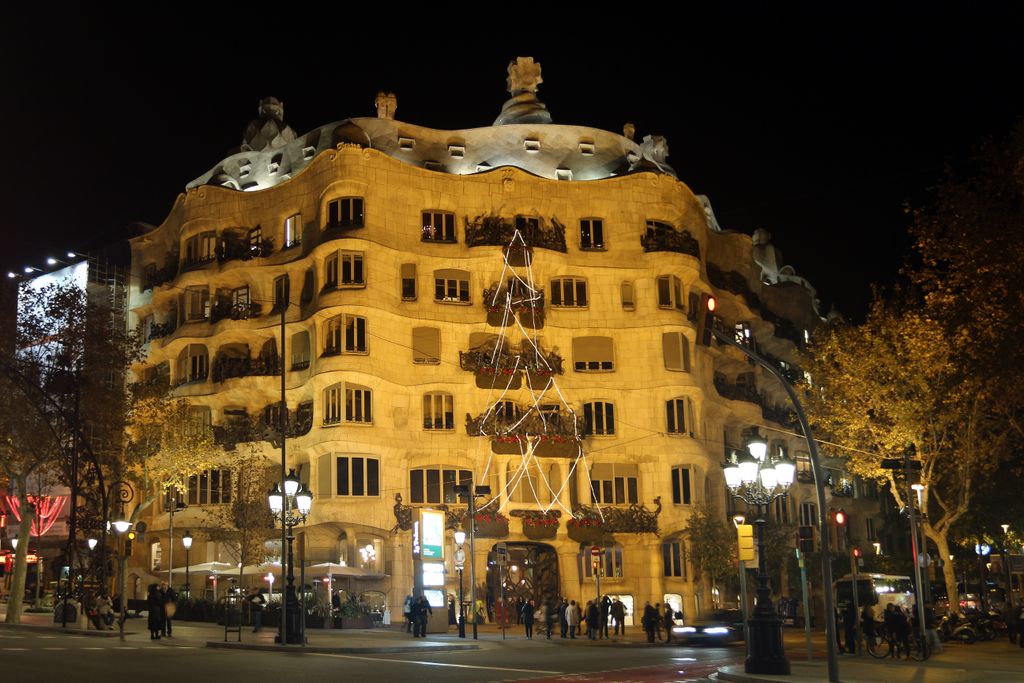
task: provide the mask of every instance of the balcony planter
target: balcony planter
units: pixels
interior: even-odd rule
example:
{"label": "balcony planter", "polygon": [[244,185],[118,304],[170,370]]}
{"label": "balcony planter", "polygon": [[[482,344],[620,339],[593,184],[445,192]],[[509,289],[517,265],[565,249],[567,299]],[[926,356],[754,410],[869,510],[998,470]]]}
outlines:
{"label": "balcony planter", "polygon": [[511,390],[519,389],[522,385],[522,375],[518,370],[514,370],[485,366],[477,369],[475,374],[476,378],[476,384],[478,388],[488,389],[492,388],[503,389],[507,388]]}
{"label": "balcony planter", "polygon": [[539,457],[550,457],[567,458],[576,457],[579,453],[579,441],[573,437],[549,436],[542,436],[539,443],[535,447],[534,454]]}
{"label": "balcony planter", "polygon": [[527,442],[516,436],[500,436],[492,439],[491,446],[493,454],[506,455],[518,455],[527,450],[528,446]]}
{"label": "balcony planter", "polygon": [[[500,514],[478,513],[476,516],[476,536],[490,538],[506,538],[509,534],[509,528],[508,519],[504,516]],[[464,528],[468,525],[464,522]]]}
{"label": "balcony planter", "polygon": [[546,387],[555,373],[546,369],[537,371],[533,370],[527,370],[527,378],[530,386],[536,389]]}
{"label": "balcony planter", "polygon": [[517,316],[521,324],[528,329],[539,329],[544,326],[545,310],[542,306],[524,306],[517,309]]}
{"label": "balcony planter", "polygon": [[546,540],[555,539],[559,525],[558,520],[552,517],[539,517],[535,518],[527,517],[522,520],[523,535],[530,540]]}
{"label": "balcony planter", "polygon": [[600,520],[581,519],[570,519],[567,525],[567,530],[569,538],[576,542],[582,543],[597,544],[601,543],[604,536],[604,527]]}
{"label": "balcony planter", "polygon": [[532,247],[517,244],[515,245],[507,246],[503,248],[505,259],[510,266],[521,267],[530,265],[532,258]]}
{"label": "balcony planter", "polygon": [[512,324],[514,317],[510,311],[506,320],[505,307],[495,307],[487,306],[487,316],[486,320],[487,324],[496,327],[500,327],[504,324]]}

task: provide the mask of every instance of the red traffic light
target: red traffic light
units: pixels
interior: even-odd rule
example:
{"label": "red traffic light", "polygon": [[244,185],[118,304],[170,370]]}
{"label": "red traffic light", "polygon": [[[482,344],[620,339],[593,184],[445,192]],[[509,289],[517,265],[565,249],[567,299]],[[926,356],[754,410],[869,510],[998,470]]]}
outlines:
{"label": "red traffic light", "polygon": [[845,512],[842,510],[837,510],[834,517],[837,526],[845,526],[847,519]]}
{"label": "red traffic light", "polygon": [[860,558],[861,556],[861,551],[859,547],[855,547],[852,549],[852,553],[855,558]]}

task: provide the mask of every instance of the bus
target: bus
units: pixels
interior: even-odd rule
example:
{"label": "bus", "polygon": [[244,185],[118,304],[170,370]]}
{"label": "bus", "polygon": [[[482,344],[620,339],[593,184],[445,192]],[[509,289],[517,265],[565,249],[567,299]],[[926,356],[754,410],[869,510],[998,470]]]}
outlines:
{"label": "bus", "polygon": [[[858,606],[871,605],[877,619],[889,604],[898,605],[906,614],[912,609],[915,603],[914,583],[909,576],[892,575],[876,573],[858,573],[856,582]],[[853,578],[848,574],[833,583],[837,607],[845,604],[853,600]]]}

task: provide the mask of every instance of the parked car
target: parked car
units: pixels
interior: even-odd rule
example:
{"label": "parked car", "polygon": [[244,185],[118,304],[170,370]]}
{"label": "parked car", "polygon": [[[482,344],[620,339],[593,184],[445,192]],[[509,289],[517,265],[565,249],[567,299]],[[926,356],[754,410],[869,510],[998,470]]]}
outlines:
{"label": "parked car", "polygon": [[682,643],[691,644],[726,645],[743,640],[743,618],[741,610],[719,610],[697,619],[684,626],[677,626],[673,628],[673,637]]}

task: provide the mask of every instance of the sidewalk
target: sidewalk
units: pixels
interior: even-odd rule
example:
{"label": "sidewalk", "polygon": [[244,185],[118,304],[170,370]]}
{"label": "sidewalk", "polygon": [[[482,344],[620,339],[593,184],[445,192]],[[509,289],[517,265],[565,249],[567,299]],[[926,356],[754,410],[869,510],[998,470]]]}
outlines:
{"label": "sidewalk", "polygon": [[[1010,644],[1004,639],[967,645],[956,643],[944,643],[944,651],[924,662],[887,659],[874,659],[866,655],[855,656],[845,655],[839,657],[839,680],[843,683],[1019,683],[1024,680],[1024,650]],[[709,680],[736,683],[772,682],[777,683],[818,683],[829,680],[825,658],[823,634],[817,633],[814,639],[814,662],[804,662],[803,633],[785,629],[784,634],[785,646],[791,662],[791,676],[750,675],[745,673],[743,665],[723,667]]]}
{"label": "sidewalk", "polygon": [[[432,652],[475,650],[503,647],[514,649],[544,647],[666,647],[663,643],[648,644],[644,633],[638,628],[628,628],[627,634],[590,642],[585,635],[562,639],[557,633],[549,640],[538,634],[531,640],[526,640],[522,626],[508,628],[503,639],[502,630],[494,624],[478,625],[478,639],[472,639],[472,626],[468,624],[465,639],[459,638],[455,626],[445,633],[433,633],[424,638],[414,638],[405,631],[404,625],[396,624],[383,628],[342,630],[306,628],[307,645],[280,645],[274,642],[278,632],[276,627],[265,627],[258,633],[253,633],[251,628],[243,627],[240,642],[238,633],[228,633],[226,642],[223,626],[207,622],[174,621],[172,638],[163,638],[158,643],[168,646],[206,647],[227,649],[301,651],[321,653],[350,654]],[[0,608],[0,627],[103,637],[118,637],[118,631],[85,630],[53,624],[52,614],[23,614],[21,625],[2,624],[3,612]],[[150,642],[145,618],[129,618],[125,624],[125,641]]]}

